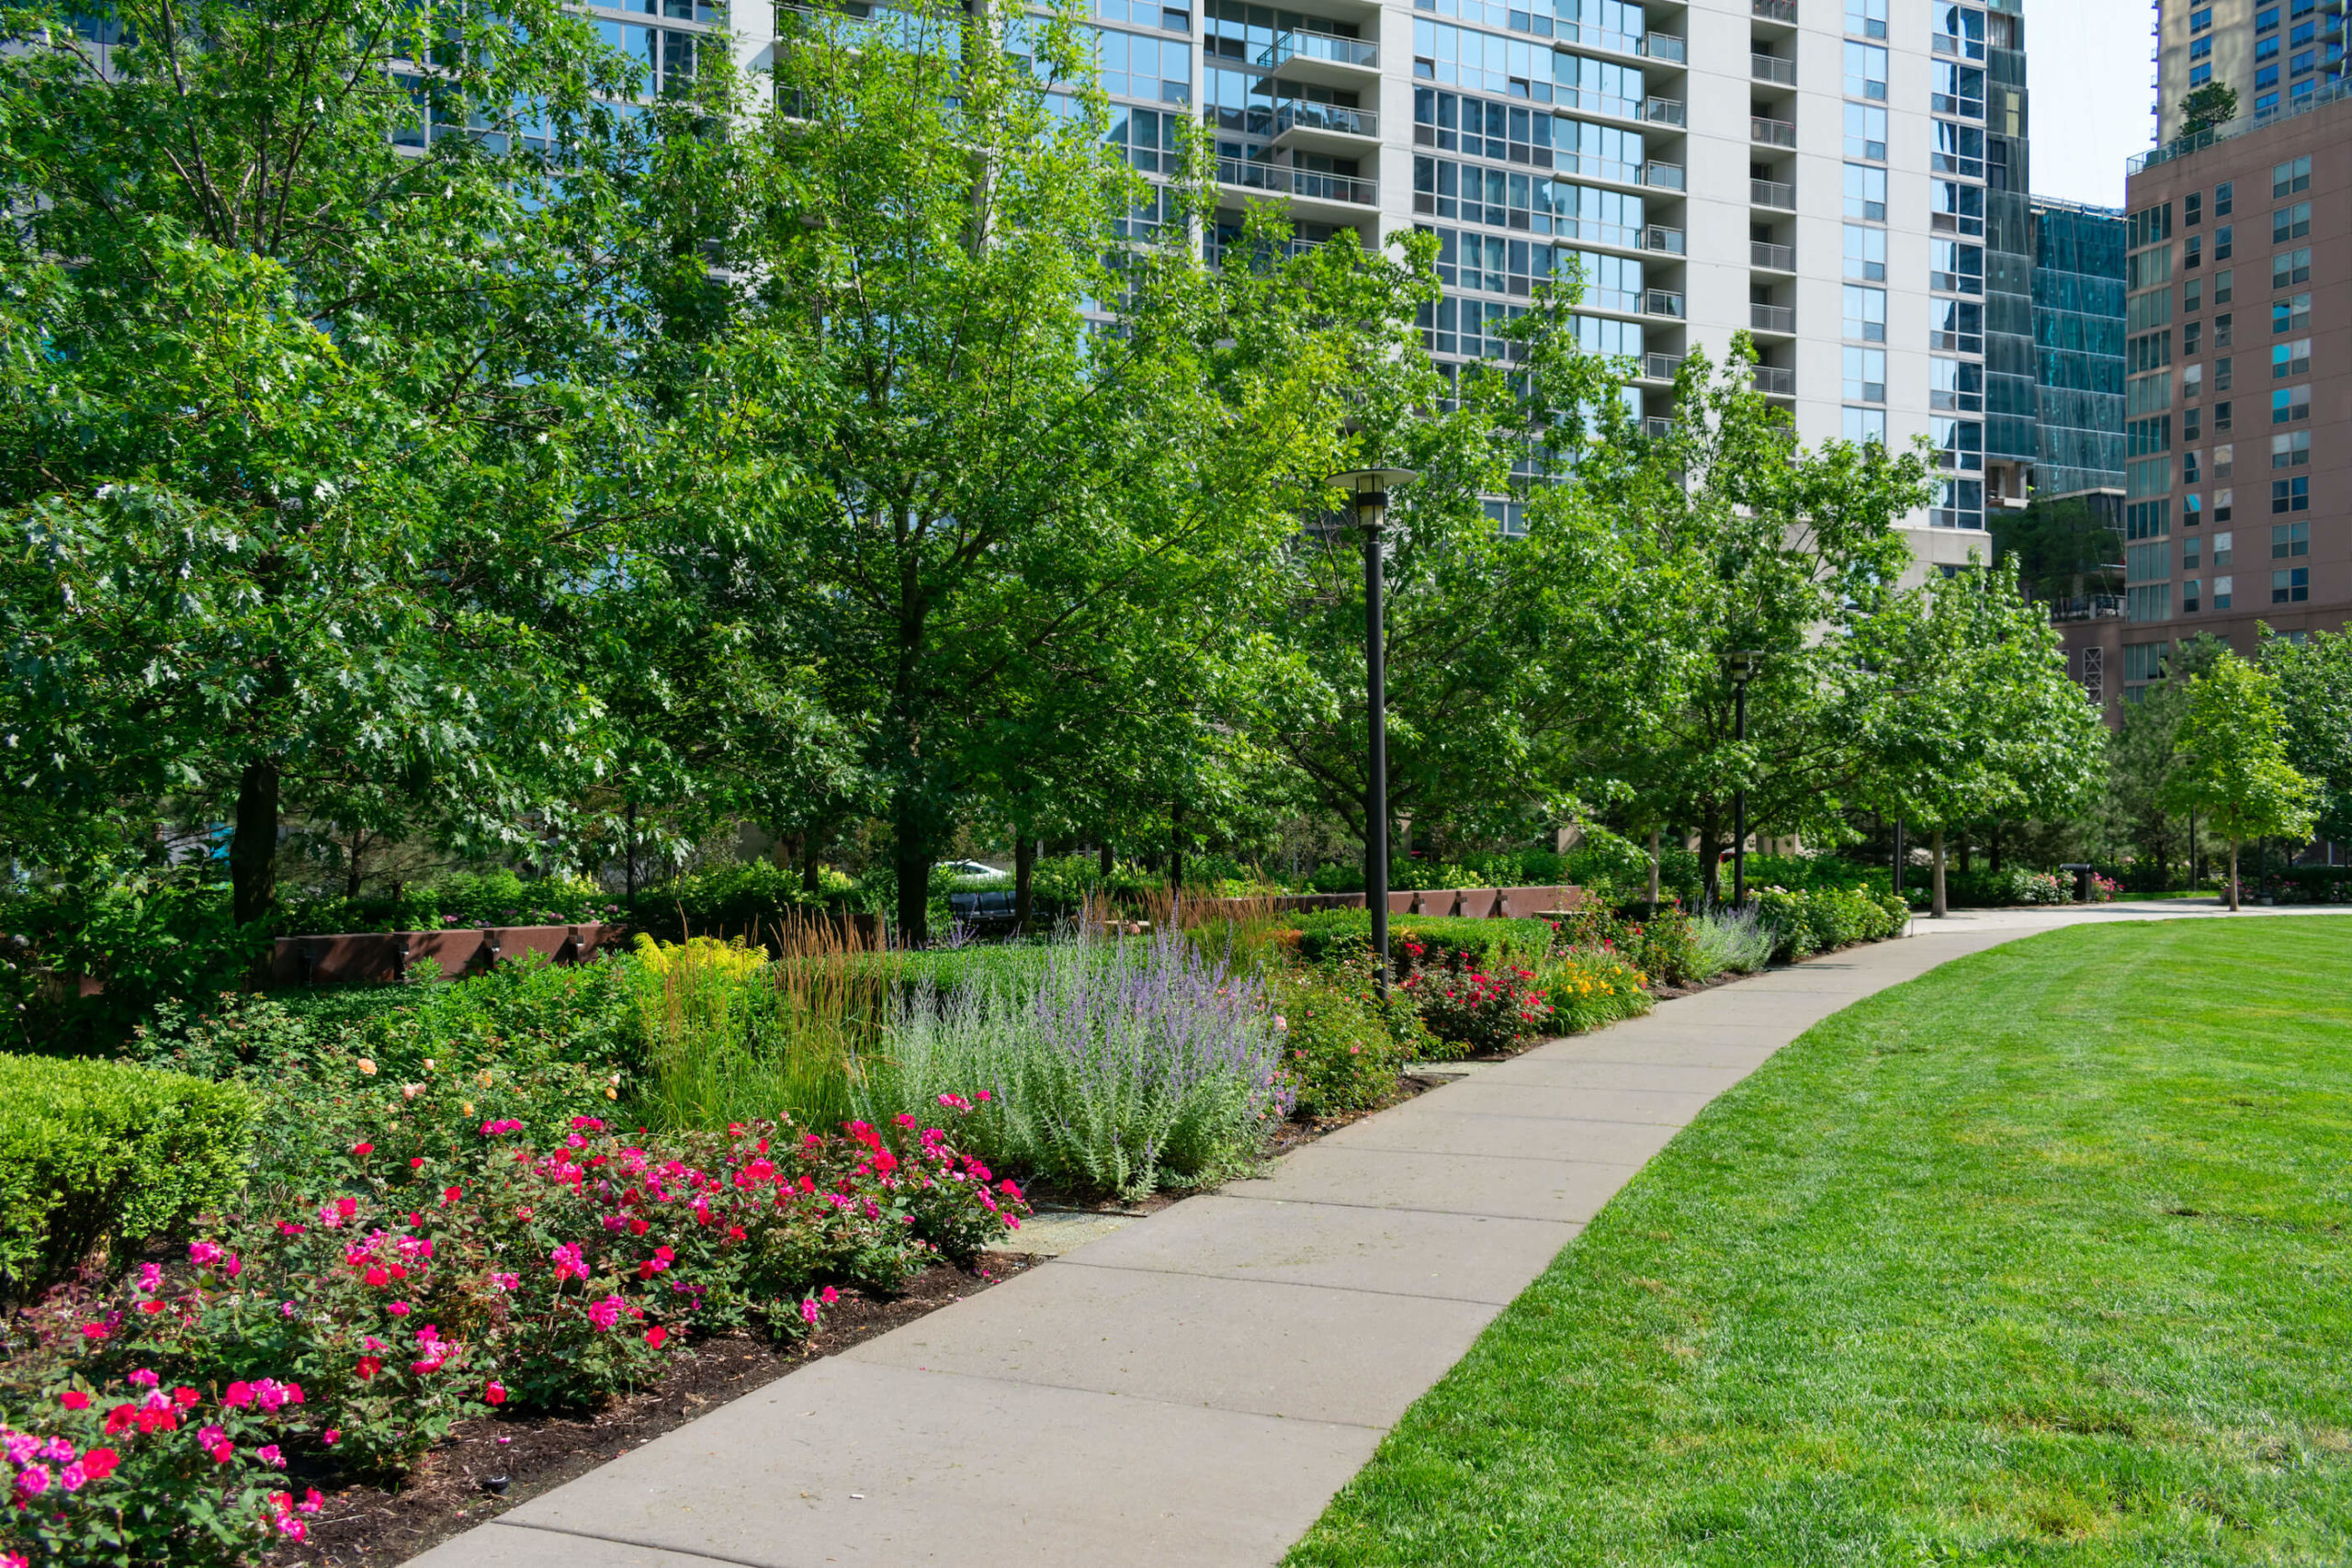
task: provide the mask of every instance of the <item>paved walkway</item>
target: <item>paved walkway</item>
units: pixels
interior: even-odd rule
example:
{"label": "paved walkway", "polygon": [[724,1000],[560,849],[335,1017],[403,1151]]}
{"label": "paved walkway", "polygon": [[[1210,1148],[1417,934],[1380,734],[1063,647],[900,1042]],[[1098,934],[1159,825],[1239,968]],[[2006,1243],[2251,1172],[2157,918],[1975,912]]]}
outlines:
{"label": "paved walkway", "polygon": [[1170,1207],[970,1299],[786,1377],[414,1560],[414,1568],[777,1568],[955,1562],[963,1568],[1236,1568],[1276,1562],[1397,1420],[1632,1175],[1708,1103],[1823,1017],[1956,957],[2065,923],[2214,915],[2210,904],[2152,903],[2076,910],[1974,912],[1915,922],[1914,934],[1661,1005],[1652,1016],[1544,1046],[1431,1091],[1284,1156],[1266,1176]]}

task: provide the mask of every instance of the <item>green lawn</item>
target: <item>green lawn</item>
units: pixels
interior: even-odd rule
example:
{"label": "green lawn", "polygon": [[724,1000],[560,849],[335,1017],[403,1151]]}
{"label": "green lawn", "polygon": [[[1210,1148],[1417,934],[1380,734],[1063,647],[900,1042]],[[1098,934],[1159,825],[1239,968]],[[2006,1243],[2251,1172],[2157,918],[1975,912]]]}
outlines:
{"label": "green lawn", "polygon": [[1289,1559],[1290,1564],[2263,1564],[2352,1562],[2352,919],[2320,917],[2101,926],[2053,932],[1957,963],[1827,1020],[1705,1113],[1632,1183],[1407,1417]]}

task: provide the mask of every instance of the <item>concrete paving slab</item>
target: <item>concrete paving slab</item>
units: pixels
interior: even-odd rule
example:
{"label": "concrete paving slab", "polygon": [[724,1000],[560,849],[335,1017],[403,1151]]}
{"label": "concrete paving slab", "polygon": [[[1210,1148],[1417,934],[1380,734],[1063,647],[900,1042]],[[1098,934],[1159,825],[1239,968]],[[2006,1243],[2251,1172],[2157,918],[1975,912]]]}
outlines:
{"label": "concrete paving slab", "polygon": [[1212,1193],[1188,1200],[1145,1226],[1101,1242],[1070,1259],[1075,1265],[1161,1270],[1507,1304],[1582,1228],[1571,1223],[1235,1198]]}
{"label": "concrete paving slab", "polygon": [[411,1568],[710,1568],[714,1562],[729,1561],[553,1530],[515,1526],[502,1519],[477,1528],[409,1561]]}
{"label": "concrete paving slab", "polygon": [[[1645,1164],[1679,1131],[1679,1124],[1583,1120],[1558,1116],[1513,1116],[1493,1111],[1457,1112],[1431,1105],[1412,1114],[1369,1119],[1328,1136],[1320,1146],[1340,1150],[1469,1156],[1524,1162],[1567,1161],[1619,1166]],[[1548,1091],[1530,1088],[1529,1093],[1576,1094],[1574,1090]]]}
{"label": "concrete paving slab", "polygon": [[1780,1045],[1725,1038],[1722,1032],[1695,1029],[1677,1032],[1660,1032],[1644,1036],[1617,1036],[1614,1032],[1552,1043],[1527,1054],[1527,1058],[1563,1062],[1611,1062],[1640,1066],[1729,1067],[1750,1072],[1770,1057]]}
{"label": "concrete paving slab", "polygon": [[1746,1077],[1750,1070],[1743,1067],[1699,1066],[1623,1060],[1597,1061],[1578,1056],[1562,1056],[1539,1048],[1508,1063],[1488,1081],[1519,1085],[1543,1085],[1571,1089],[1659,1089],[1715,1097]]}
{"label": "concrete paving slab", "polygon": [[987,1245],[987,1251],[1062,1257],[1135,1223],[1141,1215],[1064,1211],[1048,1211],[1033,1214],[1017,1230],[1006,1232]]}
{"label": "concrete paving slab", "polygon": [[1459,1358],[1498,1308],[1493,1303],[1055,1262],[842,1353],[844,1359],[944,1373],[992,1378],[1283,1417],[1385,1427]]}
{"label": "concrete paving slab", "polygon": [[[481,1568],[520,1526],[546,1527],[758,1568],[893,1568],[905,1563],[953,1562],[964,1568],[1150,1563],[1173,1568],[1223,1568],[1275,1562],[1374,1450],[1379,1434],[1365,1427],[1274,1418],[1060,1388],[918,1371],[837,1357],[800,1370],[440,1549],[430,1568]],[[684,1568],[656,1558],[650,1568]]]}
{"label": "concrete paving slab", "polygon": [[1231,1183],[1220,1190],[1227,1196],[1247,1199],[1319,1202],[1584,1224],[1639,1169],[1639,1164],[1536,1159],[1334,1145],[1328,1140],[1286,1158],[1269,1179]]}
{"label": "concrete paving slab", "polygon": [[[1485,1077],[1443,1088],[1397,1109],[1423,1115],[1483,1115],[1581,1122],[1628,1122],[1675,1127],[1684,1125],[1714,1097],[1711,1094],[1680,1089],[1562,1086],[1536,1083],[1521,1075]],[[1410,1123],[1417,1116],[1402,1113],[1390,1118],[1371,1118],[1355,1125],[1365,1127]]]}

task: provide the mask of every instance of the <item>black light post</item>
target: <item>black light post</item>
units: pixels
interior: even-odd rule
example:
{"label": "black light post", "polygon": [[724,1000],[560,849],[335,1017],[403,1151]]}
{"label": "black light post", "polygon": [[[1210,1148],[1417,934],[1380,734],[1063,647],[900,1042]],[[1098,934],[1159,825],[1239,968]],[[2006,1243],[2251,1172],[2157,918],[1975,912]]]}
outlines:
{"label": "black light post", "polygon": [[[1744,649],[1732,654],[1729,659],[1730,672],[1735,687],[1736,712],[1735,739],[1743,745],[1747,738],[1747,690],[1761,655]],[[1747,835],[1747,795],[1744,760],[1741,784],[1735,795],[1735,870],[1734,908],[1745,908],[1745,845]]]}
{"label": "black light post", "polygon": [[1350,491],[1357,521],[1362,528],[1366,603],[1365,648],[1367,677],[1368,785],[1366,810],[1366,900],[1380,995],[1385,998],[1389,977],[1387,808],[1385,728],[1384,569],[1382,535],[1390,488],[1418,477],[1413,471],[1396,469],[1359,469],[1332,475],[1332,481]]}

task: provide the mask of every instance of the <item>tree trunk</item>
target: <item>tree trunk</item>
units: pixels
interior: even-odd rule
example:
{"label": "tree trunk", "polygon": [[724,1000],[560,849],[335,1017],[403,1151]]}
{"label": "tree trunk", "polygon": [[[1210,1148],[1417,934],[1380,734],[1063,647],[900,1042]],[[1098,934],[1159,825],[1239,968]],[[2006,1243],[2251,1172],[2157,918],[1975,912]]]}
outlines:
{"label": "tree trunk", "polygon": [[1964,827],[1960,833],[1957,846],[1958,855],[1958,869],[1964,875],[1971,871],[1971,842],[1968,829]]}
{"label": "tree trunk", "polygon": [[625,874],[626,899],[632,923],[636,922],[638,911],[637,804],[632,798],[626,807]]}
{"label": "tree trunk", "polygon": [[820,896],[821,887],[816,833],[812,830],[802,834],[798,839],[797,856],[801,892],[812,899]]}
{"label": "tree trunk", "polygon": [[364,878],[363,863],[365,835],[364,829],[354,829],[348,850],[345,880],[345,898],[355,903],[359,897]]}
{"label": "tree trunk", "polygon": [[257,761],[248,763],[241,774],[229,860],[232,891],[232,918],[240,927],[263,919],[275,909],[276,863],[279,821],[280,773],[273,761]]}
{"label": "tree trunk", "polygon": [[1648,899],[1650,917],[1654,919],[1657,915],[1660,894],[1661,842],[1662,830],[1655,826],[1649,835]]}
{"label": "tree trunk", "polygon": [[1014,858],[1015,897],[1014,917],[1016,931],[1025,934],[1031,923],[1033,912],[1033,881],[1040,843],[1024,833],[1016,839]]}
{"label": "tree trunk", "polygon": [[1099,847],[1098,866],[1100,876],[1107,880],[1112,874],[1114,869],[1114,859],[1113,844],[1106,837]]}
{"label": "tree trunk", "polygon": [[1720,808],[1711,804],[1703,814],[1700,828],[1700,852],[1702,872],[1702,903],[1712,908],[1720,903],[1721,883],[1720,856],[1724,846]]}
{"label": "tree trunk", "polygon": [[1933,870],[1932,874],[1931,918],[1939,919],[1945,918],[1948,912],[1946,883],[1946,850],[1944,830],[1939,827],[1934,832],[1932,841]]}
{"label": "tree trunk", "polygon": [[927,944],[928,896],[932,860],[928,837],[922,830],[922,809],[914,788],[902,785],[894,795],[893,808],[896,918],[899,944],[911,951]]}
{"label": "tree trunk", "polygon": [[2239,858],[2240,841],[2233,837],[2230,841],[2231,846],[2227,907],[2233,913],[2240,910],[2239,871]]}
{"label": "tree trunk", "polygon": [[1182,839],[1184,808],[1182,802],[1173,802],[1170,807],[1170,871],[1168,885],[1181,896],[1183,873],[1183,843]]}

